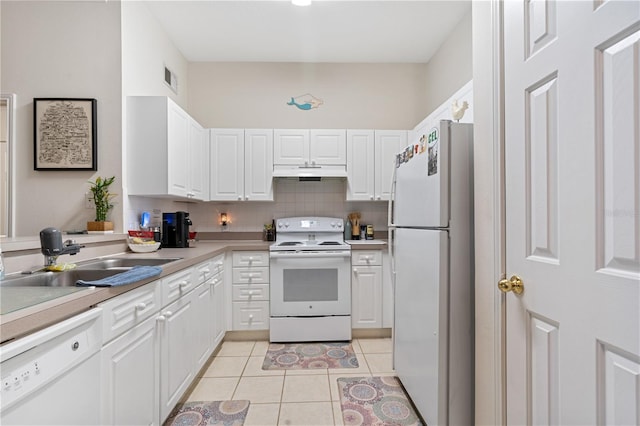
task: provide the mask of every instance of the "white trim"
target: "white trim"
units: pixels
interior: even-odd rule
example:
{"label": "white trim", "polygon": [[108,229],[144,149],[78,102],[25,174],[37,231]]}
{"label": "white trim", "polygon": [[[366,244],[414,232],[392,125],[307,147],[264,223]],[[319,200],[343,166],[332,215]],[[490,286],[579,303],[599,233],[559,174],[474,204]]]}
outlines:
{"label": "white trim", "polygon": [[476,308],[475,345],[475,424],[497,425],[506,423],[505,409],[506,401],[504,366],[504,298],[497,289],[497,281],[505,274],[504,239],[504,167],[502,63],[502,2],[498,0],[472,2],[473,38],[473,85],[474,105],[483,106],[474,109],[475,205]]}

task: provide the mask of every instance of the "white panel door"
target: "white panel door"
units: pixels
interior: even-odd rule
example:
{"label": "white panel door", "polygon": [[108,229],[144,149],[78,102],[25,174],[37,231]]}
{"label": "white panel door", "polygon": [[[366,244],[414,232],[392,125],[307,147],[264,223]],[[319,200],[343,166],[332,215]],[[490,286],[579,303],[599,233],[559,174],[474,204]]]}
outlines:
{"label": "white panel door", "polygon": [[312,165],[346,165],[346,131],[342,129],[325,129],[321,130],[310,130],[309,155],[309,163]]}
{"label": "white panel door", "polygon": [[189,177],[189,186],[188,197],[198,200],[209,201],[209,131],[202,128],[194,119],[189,119],[189,147],[188,151],[189,161],[188,165]]}
{"label": "white panel door", "polygon": [[101,425],[144,425],[159,424],[159,361],[158,354],[159,342],[155,316],[136,326],[102,348],[101,355],[101,369],[103,396],[101,402]]}
{"label": "white panel door", "polygon": [[352,328],[382,328],[382,266],[353,266],[352,281]]}
{"label": "white panel door", "polygon": [[309,130],[295,129],[274,129],[274,164],[279,165],[303,165],[309,161]]}
{"label": "white panel door", "polygon": [[244,200],[244,129],[212,129],[210,139],[210,201],[221,201]]}
{"label": "white panel door", "polygon": [[391,184],[393,172],[395,165],[395,158],[398,153],[407,146],[407,131],[401,130],[375,130],[375,200],[389,200],[391,192]]}
{"label": "white panel door", "polygon": [[523,280],[523,294],[506,293],[507,391],[507,424],[588,425],[640,425],[640,124],[640,1],[529,1],[504,3],[505,91],[506,264],[508,278],[515,274]]}
{"label": "white panel door", "polygon": [[374,200],[375,153],[374,130],[347,130],[347,190],[346,199],[351,201],[368,200]]}
{"label": "white panel door", "polygon": [[196,354],[191,350],[194,346],[194,299],[191,293],[181,298],[161,311],[158,317],[160,342],[160,417],[162,423],[167,418],[173,408],[178,402],[193,380],[195,373],[194,369]]}
{"label": "white panel door", "polygon": [[250,201],[273,201],[273,135],[273,129],[245,129],[245,164],[244,168],[245,178],[245,200]]}
{"label": "white panel door", "polygon": [[[168,190],[169,194],[186,197],[189,189],[188,150],[189,124],[190,118],[187,113],[172,101],[168,100],[167,138],[168,150],[167,166],[168,168]],[[134,161],[138,159],[129,159]]]}

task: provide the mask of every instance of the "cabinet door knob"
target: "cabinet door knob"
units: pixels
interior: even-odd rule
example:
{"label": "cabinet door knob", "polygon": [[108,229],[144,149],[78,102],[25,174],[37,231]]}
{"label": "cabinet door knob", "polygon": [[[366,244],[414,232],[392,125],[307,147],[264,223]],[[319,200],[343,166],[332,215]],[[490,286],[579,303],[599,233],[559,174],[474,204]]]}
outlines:
{"label": "cabinet door knob", "polygon": [[141,311],[145,309],[146,308],[146,304],[143,302],[139,302],[141,303],[136,304],[135,309],[139,311]]}
{"label": "cabinet door knob", "polygon": [[248,202],[249,198],[248,196],[244,198],[246,199],[244,200],[247,200]]}
{"label": "cabinet door knob", "polygon": [[241,201],[242,200],[242,196],[238,196],[238,200]]}
{"label": "cabinet door knob", "polygon": [[189,285],[189,282],[185,281],[183,281],[179,283],[180,290],[181,290]]}
{"label": "cabinet door knob", "polygon": [[355,267],[353,270],[354,275],[355,274],[359,273],[358,272],[358,271]]}
{"label": "cabinet door knob", "polygon": [[167,318],[169,318],[174,314],[170,311],[167,311],[163,313],[163,316]]}
{"label": "cabinet door knob", "polygon": [[253,314],[250,314],[248,318],[249,318],[249,321],[252,321],[253,319]]}

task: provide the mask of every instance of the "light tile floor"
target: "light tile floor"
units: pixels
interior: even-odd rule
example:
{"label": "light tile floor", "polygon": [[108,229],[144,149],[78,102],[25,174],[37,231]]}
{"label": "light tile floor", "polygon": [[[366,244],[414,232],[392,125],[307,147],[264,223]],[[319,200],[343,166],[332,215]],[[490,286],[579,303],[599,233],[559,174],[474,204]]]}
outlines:
{"label": "light tile floor", "polygon": [[291,370],[262,370],[262,364],[268,348],[268,341],[248,341],[244,342],[228,341],[224,343],[188,397],[188,401],[246,399],[251,402],[245,426],[273,426],[280,425],[299,426],[306,425],[343,426],[337,382],[338,377],[353,377],[395,375],[392,366],[392,345],[390,337],[380,339],[353,339],[352,345],[359,362],[359,368]]}

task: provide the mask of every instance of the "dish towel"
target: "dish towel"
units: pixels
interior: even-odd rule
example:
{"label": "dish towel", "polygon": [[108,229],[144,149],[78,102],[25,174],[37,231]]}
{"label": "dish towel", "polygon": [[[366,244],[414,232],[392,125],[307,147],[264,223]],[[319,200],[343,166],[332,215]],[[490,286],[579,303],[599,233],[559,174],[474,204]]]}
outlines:
{"label": "dish towel", "polygon": [[135,266],[130,270],[97,280],[90,281],[80,280],[76,281],[76,286],[89,286],[106,287],[126,285],[159,275],[161,274],[162,268],[158,266]]}

